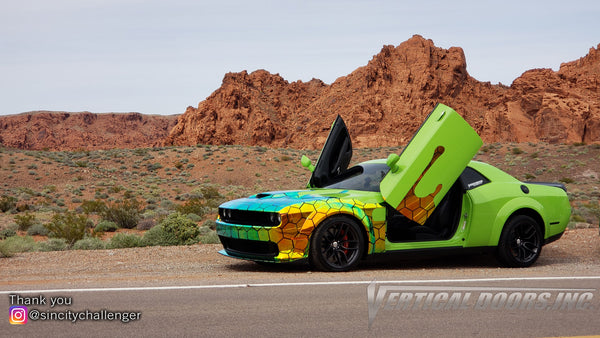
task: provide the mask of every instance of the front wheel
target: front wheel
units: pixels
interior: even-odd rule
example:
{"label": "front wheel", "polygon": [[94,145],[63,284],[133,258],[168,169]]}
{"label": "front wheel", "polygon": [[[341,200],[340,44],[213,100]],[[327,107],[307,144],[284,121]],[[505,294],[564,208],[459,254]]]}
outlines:
{"label": "front wheel", "polygon": [[541,252],[543,241],[543,236],[540,227],[534,219],[525,215],[519,215],[509,219],[503,230],[498,244],[497,255],[500,262],[509,267],[527,267],[533,264],[537,259]]}
{"label": "front wheel", "polygon": [[365,249],[363,234],[358,223],[349,216],[341,215],[337,215],[329,218],[322,222],[316,229],[311,237],[309,253],[309,262],[313,268],[324,271],[334,271],[336,272],[349,270],[356,266],[363,255]]}

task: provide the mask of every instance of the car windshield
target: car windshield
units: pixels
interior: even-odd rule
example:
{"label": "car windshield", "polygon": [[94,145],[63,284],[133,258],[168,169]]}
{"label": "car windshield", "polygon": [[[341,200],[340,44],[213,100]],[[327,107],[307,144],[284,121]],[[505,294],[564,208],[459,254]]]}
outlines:
{"label": "car windshield", "polygon": [[348,171],[356,171],[357,174],[338,182],[324,187],[324,188],[343,189],[351,190],[370,191],[376,192],[380,190],[379,185],[382,180],[388,172],[390,168],[384,163],[363,163],[352,168]]}

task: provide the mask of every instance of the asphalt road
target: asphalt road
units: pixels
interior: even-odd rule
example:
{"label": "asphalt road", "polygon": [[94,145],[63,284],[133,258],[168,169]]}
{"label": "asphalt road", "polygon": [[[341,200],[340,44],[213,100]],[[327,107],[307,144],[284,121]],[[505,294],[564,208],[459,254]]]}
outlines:
{"label": "asphalt road", "polygon": [[[600,276],[577,277],[486,278],[438,280],[358,281],[277,282],[273,283],[123,288],[107,288],[62,290],[0,291],[0,308],[4,314],[0,322],[0,335],[13,337],[58,336],[204,336],[208,337],[289,336],[346,336],[353,337],[376,336],[401,336],[405,337],[430,336],[503,336],[520,337],[543,336],[578,336],[600,334]],[[118,320],[107,321],[81,320],[77,322],[32,320],[23,325],[11,325],[8,320],[10,307],[16,302],[35,302],[45,298],[46,304],[27,306],[29,312],[38,310],[40,315],[50,316],[50,312],[111,311],[140,312],[140,318],[125,324]],[[507,294],[512,300],[502,304],[501,299]],[[72,304],[50,306],[52,301]],[[424,294],[421,302],[415,302],[417,294]],[[447,296],[462,298],[453,303]],[[569,302],[559,301],[566,295],[571,298]],[[403,295],[405,302],[399,301],[398,293]],[[413,296],[412,302],[406,302],[407,296]],[[496,301],[481,301],[495,297]],[[533,295],[524,301],[525,294]],[[428,303],[426,294],[432,297]],[[370,287],[371,298],[367,295]]]}

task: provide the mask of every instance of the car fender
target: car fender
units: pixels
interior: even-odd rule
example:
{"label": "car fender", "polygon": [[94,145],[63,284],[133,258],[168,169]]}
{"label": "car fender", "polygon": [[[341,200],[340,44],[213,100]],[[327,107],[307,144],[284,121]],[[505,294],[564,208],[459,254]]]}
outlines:
{"label": "car fender", "polygon": [[[504,226],[510,217],[521,210],[529,209],[537,213],[543,221],[545,217],[544,207],[536,200],[528,197],[518,197],[520,198],[511,199],[500,208],[494,221],[491,233],[490,232],[489,245],[492,246],[497,246]],[[545,234],[547,231],[547,226],[545,221],[541,225]]]}
{"label": "car fender", "polygon": [[[315,206],[315,210],[307,217],[300,230],[300,233],[305,235],[308,240],[314,231],[326,218],[341,214],[351,216],[362,225],[364,231],[366,244],[368,244],[368,248],[365,248],[367,253],[372,253],[375,241],[375,237],[373,224],[370,218],[364,210],[374,210],[377,204],[371,203],[364,203],[357,200],[344,200],[336,199],[332,200],[328,200]],[[308,251],[308,245],[306,248],[305,255]]]}

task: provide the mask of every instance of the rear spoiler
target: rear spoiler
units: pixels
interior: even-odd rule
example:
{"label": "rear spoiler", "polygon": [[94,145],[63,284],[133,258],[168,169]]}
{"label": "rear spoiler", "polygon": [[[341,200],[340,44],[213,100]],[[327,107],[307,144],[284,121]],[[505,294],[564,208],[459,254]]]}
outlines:
{"label": "rear spoiler", "polygon": [[565,185],[561,183],[547,182],[526,182],[524,183],[531,184],[536,184],[541,185],[550,186],[554,187],[559,188],[567,192],[567,189]]}

